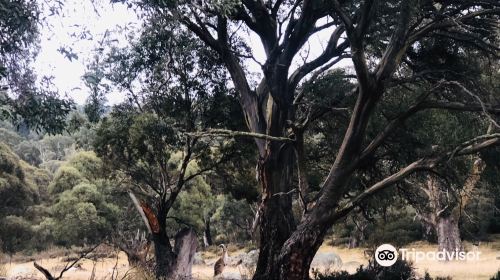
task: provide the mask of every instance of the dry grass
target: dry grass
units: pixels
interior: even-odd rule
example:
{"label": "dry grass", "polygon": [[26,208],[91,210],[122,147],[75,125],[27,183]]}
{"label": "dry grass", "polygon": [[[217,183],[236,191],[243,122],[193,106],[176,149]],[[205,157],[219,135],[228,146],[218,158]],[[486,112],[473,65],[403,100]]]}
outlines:
{"label": "dry grass", "polygon": [[[451,276],[455,280],[489,280],[500,268],[499,252],[500,246],[500,238],[496,237],[494,241],[489,243],[480,245],[478,249],[481,253],[479,261],[462,261],[440,262],[422,261],[413,264],[419,275],[423,276],[427,270],[432,277],[442,277]],[[114,279],[133,280],[152,280],[152,276],[145,272],[137,269],[129,268],[125,254],[121,253],[115,258],[104,258],[97,261],[81,260],[82,269],[74,269],[65,273],[63,279],[90,280],[93,268],[95,267],[95,280],[106,280],[111,279],[111,275],[119,275]],[[322,252],[334,252],[340,256],[344,265],[342,269],[353,273],[359,265],[366,265],[368,261],[364,254],[364,248],[349,249],[342,247],[324,245],[318,250]],[[58,249],[43,253],[36,256],[47,256],[43,258],[37,258],[37,262],[52,272],[58,272],[65,264],[64,259],[71,255],[67,252],[63,252]],[[23,262],[13,261],[11,265],[7,263],[3,265],[6,276],[23,275],[35,275],[39,279],[43,279],[41,274],[33,268],[33,261]],[[193,270],[193,278],[203,280],[213,279],[213,267],[208,265],[194,265]],[[414,248],[418,250],[427,252],[436,250],[436,245],[429,244],[424,242],[417,242],[405,247],[409,249]],[[203,257],[214,259],[218,257],[216,248],[203,253]],[[234,256],[246,251],[241,248],[233,247],[229,254]],[[242,271],[237,267],[226,267],[227,272],[246,274]],[[466,243],[466,249],[472,250],[472,246]],[[0,266],[0,276],[2,273],[2,266]],[[58,257],[52,257],[55,253]]]}
{"label": "dry grass", "polygon": [[0,277],[2,276],[6,276],[7,274],[7,269],[5,265],[4,264],[0,264]]}
{"label": "dry grass", "polygon": [[[454,280],[489,280],[500,268],[500,238],[497,236],[493,236],[494,240],[488,243],[480,245],[476,250],[481,253],[478,261],[455,261],[443,262],[426,260],[417,262],[413,264],[419,276],[424,276],[426,271],[433,277],[445,277],[450,276]],[[368,259],[364,256],[364,249],[359,248],[351,249],[329,246],[322,246],[319,251],[328,252],[336,252],[341,258],[344,265],[343,269],[352,273],[356,270],[356,266],[344,266],[347,264],[359,263],[365,265],[368,263]],[[430,252],[437,250],[436,245],[425,242],[415,242],[404,247],[407,249],[414,248],[419,251]],[[471,244],[466,242],[465,247],[466,251],[471,251],[475,249]]]}
{"label": "dry grass", "polygon": [[[418,262],[414,264],[418,273],[422,275],[427,271],[431,276],[436,277],[438,276],[443,277],[450,276],[454,280],[468,280],[472,279],[483,280],[489,280],[500,268],[500,260],[496,258],[499,256],[498,246],[498,242],[480,245],[477,249],[481,254],[478,261],[452,261],[446,262],[430,261],[426,260]],[[436,250],[436,246],[420,242],[419,243],[408,246],[407,247],[416,249],[427,252]],[[473,247],[470,244],[466,243],[466,249],[473,251]]]}

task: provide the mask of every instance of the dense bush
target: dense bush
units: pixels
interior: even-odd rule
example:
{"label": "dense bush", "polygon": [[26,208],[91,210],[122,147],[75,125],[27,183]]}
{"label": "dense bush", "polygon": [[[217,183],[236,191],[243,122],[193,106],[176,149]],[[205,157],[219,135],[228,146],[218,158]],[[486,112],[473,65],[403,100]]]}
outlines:
{"label": "dense bush", "polygon": [[106,201],[106,197],[101,188],[93,184],[85,183],[81,183],[70,190],[64,192],[60,195],[59,200],[52,208],[52,217],[55,221],[53,231],[54,236],[58,244],[65,245],[80,245],[99,242],[99,240],[110,234],[118,216],[118,211],[117,206]]}
{"label": "dense bush", "polygon": [[29,221],[25,220],[23,217],[15,216],[8,216],[0,220],[0,235],[2,242],[2,250],[7,253],[12,253],[23,250],[30,249],[32,244],[31,240],[33,235],[33,230]]}
{"label": "dense bush", "polygon": [[354,274],[350,274],[345,271],[335,272],[332,274],[325,275],[318,272],[314,273],[314,278],[318,280],[403,280],[416,280],[418,279],[416,275],[411,263],[400,260],[398,260],[395,264],[389,267],[384,267],[380,266],[374,262],[370,262],[366,268],[361,266]]}
{"label": "dense bush", "polygon": [[61,193],[72,188],[78,184],[87,180],[83,176],[79,170],[74,167],[65,165],[60,167],[57,171],[52,182],[49,187],[50,193],[54,194]]}

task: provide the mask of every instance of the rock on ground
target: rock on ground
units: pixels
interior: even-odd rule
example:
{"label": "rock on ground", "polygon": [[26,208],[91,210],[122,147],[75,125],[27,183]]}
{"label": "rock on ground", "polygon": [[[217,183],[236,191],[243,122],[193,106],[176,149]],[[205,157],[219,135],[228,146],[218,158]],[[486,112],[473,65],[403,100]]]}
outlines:
{"label": "rock on ground", "polygon": [[313,260],[311,264],[311,268],[318,268],[327,269],[331,271],[340,269],[342,266],[342,261],[339,255],[336,254],[332,252],[318,252],[313,259]]}
{"label": "rock on ground", "polygon": [[193,263],[195,265],[205,265],[205,261],[203,260],[201,252],[197,252],[194,254],[194,258]]}
{"label": "rock on ground", "polygon": [[259,254],[259,250],[252,250],[246,254],[243,255],[241,259],[242,259],[242,265],[245,267],[255,267],[257,264]]}
{"label": "rock on ground", "polygon": [[234,272],[224,271],[223,273],[214,278],[214,279],[219,280],[241,280],[241,276],[240,273]]}

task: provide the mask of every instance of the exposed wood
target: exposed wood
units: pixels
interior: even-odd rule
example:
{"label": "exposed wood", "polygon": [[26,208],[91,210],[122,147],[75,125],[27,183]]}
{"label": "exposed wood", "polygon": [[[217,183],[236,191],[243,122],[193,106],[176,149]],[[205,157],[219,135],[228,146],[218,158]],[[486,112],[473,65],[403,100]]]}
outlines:
{"label": "exposed wood", "polygon": [[159,225],[158,220],[153,210],[145,201],[141,201],[140,204],[141,208],[143,212],[147,218],[148,223],[152,232],[153,233],[157,234],[160,230],[160,226]]}
{"label": "exposed wood", "polygon": [[47,280],[57,280],[58,278],[53,277],[51,273],[46,269],[35,262],[34,261],[34,265],[37,270],[38,270],[45,276]]}
{"label": "exposed wood", "polygon": [[234,131],[223,129],[208,129],[210,130],[199,132],[193,133],[189,133],[190,135],[198,137],[215,137],[219,136],[226,137],[247,137],[267,140],[283,142],[292,142],[295,140],[290,138],[284,137],[279,137],[263,134],[250,132],[240,131]]}
{"label": "exposed wood", "polygon": [[140,215],[145,225],[148,230],[149,234],[152,234],[152,230],[148,219],[145,214],[138,200],[135,195],[135,194],[130,191],[128,193],[136,209]]}
{"label": "exposed wood", "polygon": [[193,229],[189,228],[184,228],[176,234],[175,239],[175,246],[174,250],[176,255],[176,266],[174,274],[174,279],[189,279],[192,274],[192,267],[194,259],[194,255],[197,249],[198,243],[196,234]]}

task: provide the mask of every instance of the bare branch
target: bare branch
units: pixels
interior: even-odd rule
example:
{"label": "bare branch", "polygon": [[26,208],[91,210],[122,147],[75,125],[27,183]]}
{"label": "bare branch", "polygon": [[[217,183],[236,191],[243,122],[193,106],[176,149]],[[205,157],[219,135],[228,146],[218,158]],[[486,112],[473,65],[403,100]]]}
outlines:
{"label": "bare branch", "polygon": [[[300,67],[296,70],[292,74],[289,79],[290,88],[295,88],[302,78],[303,78],[311,72],[329,61],[336,56],[340,57],[342,53],[346,50],[349,45],[347,41],[345,41],[338,45],[339,40],[341,35],[345,30],[343,26],[340,26],[335,29],[331,36],[325,49],[322,54],[315,59],[307,63]],[[330,67],[334,64],[341,60],[336,60],[336,62],[330,65]]]}
{"label": "bare branch", "polygon": [[[348,202],[338,208],[333,219],[337,219],[343,217],[364,200],[369,197],[382,190],[399,182],[404,179],[409,175],[417,171],[434,169],[439,164],[444,162],[454,155],[466,155],[475,153],[489,147],[495,146],[500,144],[500,134],[489,134],[492,138],[475,144],[459,145],[461,148],[457,151],[452,151],[436,157],[430,158],[423,158],[413,162],[407,166],[401,169],[397,172],[376,183]],[[463,143],[469,143],[471,140]]]}
{"label": "bare branch", "polygon": [[340,1],[335,0],[331,2],[333,2],[334,8],[335,13],[340,17],[344,25],[347,32],[351,34],[354,32],[354,26],[351,18],[343,11],[339,2]]}
{"label": "bare branch", "polygon": [[483,112],[488,118],[490,120],[491,124],[495,125],[498,128],[500,128],[500,126],[490,114],[489,115],[488,109],[486,105],[481,99],[478,95],[469,90],[463,85],[460,83],[456,81],[449,81],[451,82],[446,82],[446,83],[455,85],[459,87],[465,92],[475,99],[477,100],[480,105]]}
{"label": "bare branch", "polygon": [[48,280],[57,280],[62,279],[64,273],[66,272],[79,262],[82,259],[92,252],[98,247],[101,245],[99,244],[81,252],[79,256],[74,261],[66,263],[65,267],[63,268],[59,274],[59,276],[55,277],[45,268],[35,262],[34,263],[35,268],[41,272],[46,278]]}
{"label": "bare branch", "polygon": [[[429,34],[430,32],[441,29],[445,29],[451,27],[456,26],[468,19],[474,18],[482,15],[495,14],[500,14],[500,8],[495,8],[493,9],[487,9],[475,11],[458,18],[453,18],[449,17],[443,20],[438,21],[434,21],[417,30],[410,35],[409,40],[410,44],[417,41],[422,38]],[[459,13],[463,10],[457,10],[456,14]],[[465,7],[464,12],[467,8],[469,7]]]}
{"label": "bare branch", "polygon": [[416,2],[411,0],[403,1],[400,8],[400,13],[398,23],[387,48],[381,60],[378,65],[376,72],[376,81],[382,81],[390,77],[400,63],[401,59],[406,52],[406,50],[409,45],[407,38],[411,20],[414,8],[412,6]]}
{"label": "bare branch", "polygon": [[485,105],[484,108],[481,104],[473,103],[452,102],[434,101],[426,101],[421,104],[422,108],[435,109],[444,109],[460,111],[468,111],[479,112],[485,110],[491,114],[500,114],[500,106]]}
{"label": "bare branch", "polygon": [[188,135],[196,137],[216,137],[220,136],[225,137],[249,137],[268,140],[275,141],[288,142],[292,142],[295,140],[290,138],[284,137],[280,137],[272,136],[264,134],[249,132],[239,131],[235,131],[223,129],[208,129],[210,130],[200,132],[188,133]]}

